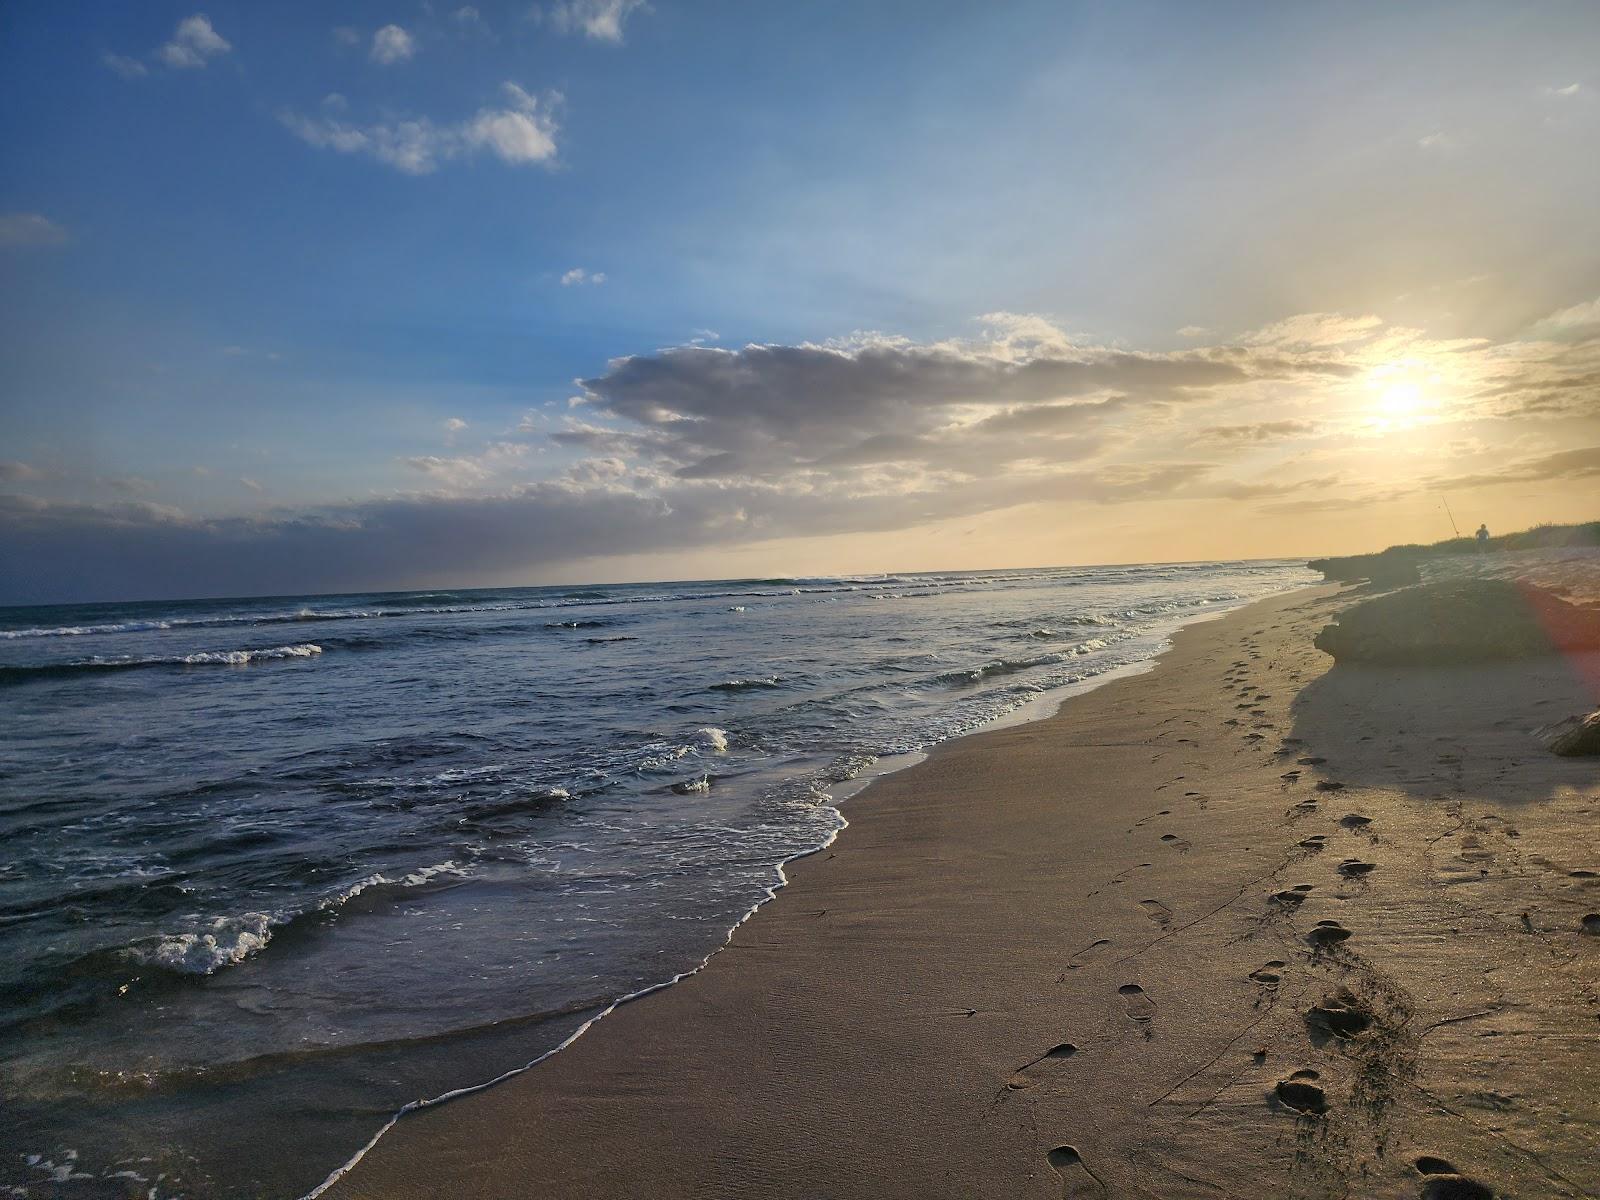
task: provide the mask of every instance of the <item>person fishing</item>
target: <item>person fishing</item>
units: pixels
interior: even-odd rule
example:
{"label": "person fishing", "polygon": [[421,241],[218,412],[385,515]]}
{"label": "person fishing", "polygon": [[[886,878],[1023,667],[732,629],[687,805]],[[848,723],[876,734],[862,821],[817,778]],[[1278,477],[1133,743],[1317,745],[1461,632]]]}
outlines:
{"label": "person fishing", "polygon": [[1475,535],[1478,550],[1481,551],[1485,550],[1490,536],[1486,523],[1480,523]]}

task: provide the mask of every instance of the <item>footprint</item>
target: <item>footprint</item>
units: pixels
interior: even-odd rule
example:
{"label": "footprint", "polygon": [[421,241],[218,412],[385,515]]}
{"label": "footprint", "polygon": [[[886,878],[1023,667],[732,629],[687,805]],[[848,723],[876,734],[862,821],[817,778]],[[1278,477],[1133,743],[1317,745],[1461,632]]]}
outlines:
{"label": "footprint", "polygon": [[1160,840],[1165,843],[1181,852],[1186,852],[1190,849],[1192,844],[1188,841],[1173,834],[1168,833],[1161,835]]}
{"label": "footprint", "polygon": [[1073,1200],[1078,1197],[1103,1197],[1106,1193],[1104,1185],[1088,1167],[1077,1150],[1069,1145],[1061,1145],[1050,1150],[1047,1155],[1047,1161],[1063,1182],[1063,1200]]}
{"label": "footprint", "polygon": [[1357,878],[1367,875],[1375,869],[1376,864],[1356,859],[1347,859],[1340,863],[1337,869],[1340,874],[1348,878]]}
{"label": "footprint", "polygon": [[[1066,969],[1071,970],[1077,969],[1097,956],[1112,944],[1111,939],[1100,938],[1093,941],[1072,955]],[[1065,974],[1060,979],[1065,980]]]}
{"label": "footprint", "polygon": [[1590,913],[1584,915],[1580,920],[1580,928],[1583,933],[1600,937],[1600,913]]}
{"label": "footprint", "polygon": [[1372,818],[1360,814],[1350,813],[1340,819],[1340,825],[1352,831],[1362,829],[1372,823]]}
{"label": "footprint", "polygon": [[1007,1087],[1015,1091],[1034,1086],[1041,1081],[1050,1070],[1078,1053],[1078,1048],[1072,1043],[1064,1042],[1053,1047],[1037,1058],[1021,1067],[1008,1080]]}
{"label": "footprint", "polygon": [[1130,983],[1118,987],[1118,993],[1122,1000],[1125,1011],[1130,1018],[1138,1022],[1148,1023],[1156,1013],[1156,1005],[1139,985]]}
{"label": "footprint", "polygon": [[1325,849],[1326,835],[1311,835],[1296,844],[1301,848],[1313,851],[1319,851]]}
{"label": "footprint", "polygon": [[1341,782],[1332,780],[1319,780],[1315,786],[1318,791],[1336,791],[1345,789],[1345,784]]}
{"label": "footprint", "polygon": [[1276,986],[1281,980],[1281,969],[1286,966],[1285,960],[1269,960],[1250,974],[1249,979],[1259,984],[1270,987]]}
{"label": "footprint", "polygon": [[1170,922],[1173,914],[1171,909],[1161,901],[1154,899],[1139,900],[1139,905],[1148,917],[1162,927],[1167,926]]}
{"label": "footprint", "polygon": [[[1305,756],[1296,760],[1298,764],[1306,766],[1314,766],[1321,765],[1327,762],[1326,757],[1316,756]],[[1292,739],[1285,739],[1286,742]]]}
{"label": "footprint", "polygon": [[1316,1082],[1321,1077],[1315,1070],[1298,1070],[1275,1085],[1273,1094],[1281,1104],[1302,1115],[1322,1115],[1328,1108],[1325,1090]]}
{"label": "footprint", "polygon": [[1315,1045],[1324,1045],[1330,1037],[1345,1041],[1355,1037],[1373,1025],[1373,1015],[1355,995],[1346,989],[1341,989],[1308,1010],[1304,1017]]}
{"label": "footprint", "polygon": [[1306,936],[1307,942],[1318,947],[1328,947],[1342,942],[1352,936],[1351,932],[1336,921],[1325,920],[1318,922]]}
{"label": "footprint", "polygon": [[1494,1200],[1493,1190],[1480,1182],[1463,1175],[1449,1161],[1437,1156],[1423,1155],[1414,1160],[1413,1164],[1418,1173],[1428,1179],[1421,1192],[1422,1200]]}
{"label": "footprint", "polygon": [[1495,1200],[1495,1194],[1491,1188],[1476,1180],[1460,1175],[1436,1175],[1429,1179],[1420,1192],[1421,1200]]}
{"label": "footprint", "polygon": [[1310,890],[1308,886],[1303,885],[1299,887],[1276,891],[1268,896],[1269,901],[1286,907],[1297,907],[1307,898],[1306,893]]}

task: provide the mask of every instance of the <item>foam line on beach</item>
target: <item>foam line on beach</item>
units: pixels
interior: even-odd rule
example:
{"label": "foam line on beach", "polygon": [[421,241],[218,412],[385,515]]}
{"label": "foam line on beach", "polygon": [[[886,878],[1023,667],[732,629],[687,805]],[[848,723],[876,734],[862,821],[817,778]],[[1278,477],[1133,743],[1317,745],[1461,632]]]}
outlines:
{"label": "foam line on beach", "polygon": [[729,946],[738,930],[779,893],[789,882],[785,868],[793,862],[809,857],[830,847],[849,823],[837,807],[831,806],[837,822],[828,837],[817,845],[789,856],[775,866],[777,879],[766,887],[762,895],[729,929],[724,939],[695,966],[670,978],[619,997],[583,1023],[558,1044],[525,1064],[506,1071],[484,1082],[454,1089],[433,1097],[411,1101],[396,1111],[362,1147],[299,1200],[316,1200],[360,1163],[389,1131],[406,1115],[489,1089],[530,1070],[573,1044],[598,1022],[628,1003],[670,987],[704,970],[716,956]]}

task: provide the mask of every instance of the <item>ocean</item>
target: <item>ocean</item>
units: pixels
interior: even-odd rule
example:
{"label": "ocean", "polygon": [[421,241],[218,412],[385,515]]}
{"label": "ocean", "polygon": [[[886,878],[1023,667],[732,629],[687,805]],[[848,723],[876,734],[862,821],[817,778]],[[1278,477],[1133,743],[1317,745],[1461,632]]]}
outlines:
{"label": "ocean", "polygon": [[485,1083],[547,1054],[618,1000],[697,968],[782,880],[781,863],[828,843],[845,823],[836,804],[869,777],[1006,716],[1043,714],[1060,698],[1151,661],[1177,627],[1314,579],[1301,561],[1272,561],[319,596],[0,609],[0,1186],[18,1196],[298,1198],[361,1150],[404,1104]]}

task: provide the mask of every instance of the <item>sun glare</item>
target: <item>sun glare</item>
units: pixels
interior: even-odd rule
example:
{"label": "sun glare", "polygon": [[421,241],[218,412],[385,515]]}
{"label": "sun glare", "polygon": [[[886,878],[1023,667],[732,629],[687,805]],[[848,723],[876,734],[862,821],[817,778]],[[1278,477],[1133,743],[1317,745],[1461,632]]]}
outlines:
{"label": "sun glare", "polygon": [[1381,365],[1372,369],[1365,382],[1371,395],[1371,406],[1379,427],[1390,431],[1412,427],[1423,420],[1435,403],[1430,384],[1436,384],[1439,378],[1422,363],[1406,360]]}
{"label": "sun glare", "polygon": [[1380,411],[1389,419],[1405,419],[1415,416],[1420,409],[1422,401],[1422,391],[1418,384],[1408,381],[1398,381],[1384,387],[1380,394],[1379,401]]}

